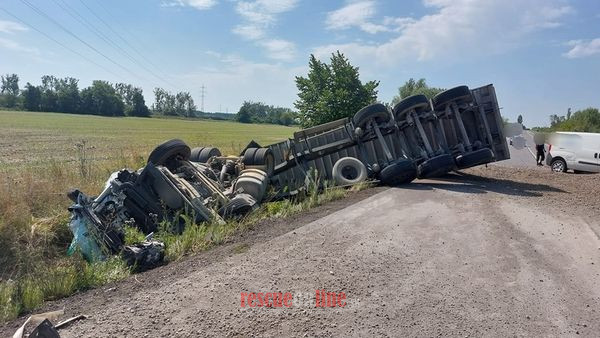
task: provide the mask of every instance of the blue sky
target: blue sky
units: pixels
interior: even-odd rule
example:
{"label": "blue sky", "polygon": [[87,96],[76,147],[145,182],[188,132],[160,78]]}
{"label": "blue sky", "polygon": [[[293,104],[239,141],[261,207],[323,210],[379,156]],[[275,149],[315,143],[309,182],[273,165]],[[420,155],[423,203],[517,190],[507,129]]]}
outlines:
{"label": "blue sky", "polygon": [[600,107],[600,1],[554,0],[350,0],[346,1],[288,0],[43,0],[3,0],[0,4],[0,73],[18,73],[23,86],[27,81],[37,84],[43,74],[78,77],[83,88],[96,79],[130,83],[142,87],[148,104],[153,102],[152,88],[159,86],[171,91],[190,90],[200,108],[201,86],[205,86],[205,110],[236,112],[243,100],[262,101],[269,104],[292,107],[297,93],[293,77],[306,74],[308,57],[312,53],[324,60],[335,50],[343,51],[360,70],[362,80],[380,80],[379,101],[390,102],[398,87],[409,78],[426,78],[430,86],[445,87],[466,84],[472,87],[494,83],[505,116],[515,121],[518,114],[523,114],[526,125],[545,125],[550,114],[565,114],[569,107],[575,110],[591,106]]}

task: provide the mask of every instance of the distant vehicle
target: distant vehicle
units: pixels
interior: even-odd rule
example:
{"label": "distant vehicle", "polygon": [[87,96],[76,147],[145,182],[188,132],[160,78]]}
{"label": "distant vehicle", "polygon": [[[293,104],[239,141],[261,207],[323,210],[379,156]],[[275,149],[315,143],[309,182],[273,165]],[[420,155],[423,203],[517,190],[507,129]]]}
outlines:
{"label": "distant vehicle", "polygon": [[549,144],[546,162],[554,172],[565,172],[572,169],[575,173],[582,172],[600,172],[600,134],[596,133],[570,132],[558,132],[551,135],[549,139]]}

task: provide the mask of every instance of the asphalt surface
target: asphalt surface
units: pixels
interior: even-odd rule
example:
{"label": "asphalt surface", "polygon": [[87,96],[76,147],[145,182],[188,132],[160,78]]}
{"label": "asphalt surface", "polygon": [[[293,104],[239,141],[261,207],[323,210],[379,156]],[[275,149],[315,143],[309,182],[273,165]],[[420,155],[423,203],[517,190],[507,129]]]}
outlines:
{"label": "asphalt surface", "polygon": [[[552,210],[532,196],[540,196],[547,191],[558,194],[565,191],[532,184],[513,190],[487,180],[479,183],[466,180],[445,179],[437,181],[420,181],[402,188],[387,189],[356,203],[318,218],[281,235],[256,241],[247,248],[215,260],[206,255],[194,258],[202,262],[175,278],[170,278],[168,270],[154,272],[155,277],[138,282],[125,293],[108,286],[63,304],[68,310],[92,316],[61,331],[64,337],[159,336],[372,336],[598,336],[600,332],[600,241],[589,218]],[[294,297],[290,308],[241,307],[241,292],[290,292]],[[346,293],[346,307],[315,308],[315,290]]]}
{"label": "asphalt surface", "polygon": [[536,151],[532,132],[525,130],[519,135],[513,137],[513,145],[509,145],[510,159],[493,164],[496,165],[507,167],[531,168],[536,167],[536,161],[535,157]]}

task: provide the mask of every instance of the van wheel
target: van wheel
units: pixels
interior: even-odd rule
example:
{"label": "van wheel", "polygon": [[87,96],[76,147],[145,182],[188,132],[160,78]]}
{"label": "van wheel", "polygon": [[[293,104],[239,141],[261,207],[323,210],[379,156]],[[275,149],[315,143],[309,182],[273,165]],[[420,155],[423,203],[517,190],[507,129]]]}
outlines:
{"label": "van wheel", "polygon": [[567,166],[565,161],[561,159],[553,159],[551,163],[551,167],[552,171],[557,172],[566,172],[567,170]]}

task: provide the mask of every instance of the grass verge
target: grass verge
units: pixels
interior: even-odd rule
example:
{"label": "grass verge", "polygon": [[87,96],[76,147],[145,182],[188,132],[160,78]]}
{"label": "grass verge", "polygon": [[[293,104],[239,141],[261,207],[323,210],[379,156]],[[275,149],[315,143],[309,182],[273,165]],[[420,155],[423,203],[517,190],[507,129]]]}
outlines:
{"label": "grass verge", "polygon": [[[103,262],[87,263],[79,254],[72,257],[67,257],[50,266],[41,266],[17,279],[0,282],[0,322],[13,319],[21,314],[35,310],[42,305],[44,301],[57,299],[68,296],[80,291],[89,289],[126,278],[133,272],[118,256],[114,256]],[[222,243],[237,232],[250,228],[259,221],[270,218],[287,217],[344,197],[351,191],[359,191],[371,186],[366,183],[351,187],[350,189],[326,186],[320,191],[313,187],[308,194],[297,198],[264,203],[257,210],[238,220],[228,220],[222,224],[218,222],[195,224],[189,218],[182,234],[176,235],[166,231],[159,231],[154,238],[164,241],[166,248],[166,262],[176,261],[187,255],[207,250]],[[144,240],[144,235],[135,228],[126,227],[125,238],[126,245]],[[240,247],[235,250],[246,251],[247,247]]]}

